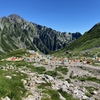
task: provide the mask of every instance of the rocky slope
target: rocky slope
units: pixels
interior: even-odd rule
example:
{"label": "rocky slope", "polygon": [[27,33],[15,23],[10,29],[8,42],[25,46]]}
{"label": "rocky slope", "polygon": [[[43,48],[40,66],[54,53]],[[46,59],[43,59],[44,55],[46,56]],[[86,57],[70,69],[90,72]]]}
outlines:
{"label": "rocky slope", "polygon": [[8,17],[4,17],[0,18],[0,54],[5,54],[3,53],[9,52],[16,49],[23,48],[32,49],[36,51],[39,50],[44,53],[46,54],[52,51],[54,51],[60,49],[64,47],[73,40],[74,40],[80,37],[81,35],[81,34],[77,32],[75,33],[69,33],[63,32],[59,32],[50,28],[45,27],[47,26],[43,26],[33,23],[34,22],[29,22],[25,20],[18,15],[17,14],[14,14],[10,15]]}
{"label": "rocky slope", "polygon": [[[21,83],[22,81],[24,86],[27,91],[26,96],[21,99],[24,100],[46,100],[44,99],[53,100],[88,100],[95,100],[94,97],[97,100],[99,100],[100,96],[100,92],[99,87],[100,89],[100,84],[98,82],[88,81],[79,81],[78,78],[81,77],[81,78],[85,76],[87,77],[89,76],[94,77],[94,76],[98,78],[99,80],[100,76],[99,73],[93,73],[87,70],[83,69],[84,67],[84,66],[88,69],[91,70],[92,68],[95,69],[93,66],[88,67],[88,65],[84,65],[80,63],[81,62],[74,64],[76,63],[70,63],[72,64],[66,63],[64,64],[62,68],[66,68],[68,69],[68,73],[67,74],[63,74],[59,71],[56,72],[60,74],[65,78],[61,79],[58,76],[54,77],[47,74],[40,74],[37,72],[32,71],[27,65],[23,67],[23,66],[20,65],[17,69],[17,65],[16,67],[13,61],[14,66],[12,65],[6,64],[6,66],[0,66],[0,70],[1,69],[6,71],[13,70],[11,69],[16,70],[17,73],[21,73],[21,75],[26,74],[27,74],[28,77],[25,79],[22,78],[21,81]],[[33,64],[31,65],[36,66],[37,69],[41,67],[41,66],[45,67],[46,70],[44,71],[56,71],[54,70],[63,64],[57,63],[56,62],[57,66],[53,63],[46,65],[41,63],[28,63],[28,65]],[[7,74],[5,74],[7,79],[12,80],[13,80],[13,77],[17,77],[16,73],[10,76],[9,77],[9,73]],[[9,97],[9,95],[5,96],[7,97],[4,96],[0,99],[3,100],[9,100],[13,99],[11,97],[15,98],[14,97],[14,96]],[[100,71],[100,69],[98,66],[98,71]],[[83,68],[78,66],[83,66]],[[73,94],[69,96],[68,94]],[[68,79],[70,80],[72,81],[68,81]],[[73,75],[72,73],[73,70]],[[90,90],[87,89],[89,88]],[[56,99],[55,97],[56,95]]]}

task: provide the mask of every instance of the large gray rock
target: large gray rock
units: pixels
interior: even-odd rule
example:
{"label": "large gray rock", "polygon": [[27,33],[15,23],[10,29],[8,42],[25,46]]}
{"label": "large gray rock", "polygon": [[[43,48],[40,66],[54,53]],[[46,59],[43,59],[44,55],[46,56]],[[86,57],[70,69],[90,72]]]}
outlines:
{"label": "large gray rock", "polygon": [[67,92],[68,91],[66,85],[62,85],[61,88],[63,92]]}
{"label": "large gray rock", "polygon": [[10,99],[7,95],[5,98],[1,98],[1,100],[10,100]]}
{"label": "large gray rock", "polygon": [[56,85],[52,84],[52,89],[57,90],[59,90],[60,89],[58,85]]}
{"label": "large gray rock", "polygon": [[79,90],[78,89],[78,93],[75,95],[79,98],[84,98],[82,97],[86,98],[83,96],[85,96],[83,92]]}
{"label": "large gray rock", "polygon": [[98,91],[92,91],[91,93],[95,95],[99,94],[96,92]]}
{"label": "large gray rock", "polygon": [[88,98],[90,99],[86,99],[89,100],[96,100],[92,97]]}
{"label": "large gray rock", "polygon": [[52,76],[46,75],[45,74],[45,78],[50,81],[54,81],[54,78]]}
{"label": "large gray rock", "polygon": [[45,81],[39,80],[35,80],[35,83],[38,84],[47,83]]}
{"label": "large gray rock", "polygon": [[87,100],[88,98],[88,97],[84,95],[82,98],[82,100]]}
{"label": "large gray rock", "polygon": [[8,75],[4,77],[8,78],[6,79],[12,79],[12,77]]}
{"label": "large gray rock", "polygon": [[68,87],[69,87],[69,83],[66,81],[64,81],[63,84],[67,86]]}
{"label": "large gray rock", "polygon": [[24,85],[27,84],[27,81],[23,79],[20,80],[22,81]]}

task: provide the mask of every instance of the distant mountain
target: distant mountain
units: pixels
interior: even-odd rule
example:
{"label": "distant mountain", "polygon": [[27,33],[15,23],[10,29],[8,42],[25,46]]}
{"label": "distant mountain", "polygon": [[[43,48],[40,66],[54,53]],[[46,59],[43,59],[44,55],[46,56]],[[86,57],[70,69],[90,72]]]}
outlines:
{"label": "distant mountain", "polygon": [[72,33],[72,39],[75,40],[82,36],[79,32],[75,32],[77,33]]}
{"label": "distant mountain", "polygon": [[[85,34],[73,42],[71,43],[63,49],[59,52],[61,53],[65,53],[64,52],[73,50],[80,51],[88,50],[94,48],[99,48],[100,46],[100,23],[99,23],[95,25],[90,29],[90,30],[84,33]],[[57,53],[59,53],[58,51]]]}
{"label": "distant mountain", "polygon": [[71,33],[61,32],[54,30],[50,28],[48,28],[45,26],[39,25],[35,23],[29,22],[25,20],[18,15],[17,14],[13,14],[6,17],[0,18],[0,54],[1,54],[15,50],[20,48],[25,49],[25,48],[28,49],[32,49],[36,51],[39,50],[44,53],[46,54],[52,52],[50,51],[54,51],[60,49],[64,47],[74,40],[80,37],[81,35],[82,34],[77,32],[75,33]]}

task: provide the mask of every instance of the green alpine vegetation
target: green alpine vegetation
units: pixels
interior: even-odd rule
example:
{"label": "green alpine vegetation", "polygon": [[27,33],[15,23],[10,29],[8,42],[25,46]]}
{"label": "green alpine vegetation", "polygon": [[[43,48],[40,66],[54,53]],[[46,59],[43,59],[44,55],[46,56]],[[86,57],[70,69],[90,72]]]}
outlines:
{"label": "green alpine vegetation", "polygon": [[84,33],[84,35],[77,40],[72,43],[68,46],[65,48],[68,50],[73,50],[77,49],[80,50],[84,50],[93,48],[100,47],[100,23],[99,23],[95,25],[90,29],[90,30]]}
{"label": "green alpine vegetation", "polygon": [[[23,99],[21,98],[25,96],[27,91],[24,86],[22,82],[21,83],[21,79],[23,79],[27,78],[27,75],[20,72],[18,74],[16,71],[9,69],[9,71],[4,70],[4,71],[0,69],[0,98],[3,97],[8,96],[8,97],[12,99],[10,100],[21,100]],[[7,78],[8,75],[9,77],[10,75],[11,79]]]}

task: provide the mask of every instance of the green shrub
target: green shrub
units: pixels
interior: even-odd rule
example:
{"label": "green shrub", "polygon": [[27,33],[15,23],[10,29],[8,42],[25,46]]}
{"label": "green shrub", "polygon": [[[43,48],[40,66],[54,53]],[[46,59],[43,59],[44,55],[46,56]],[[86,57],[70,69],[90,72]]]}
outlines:
{"label": "green shrub", "polygon": [[92,97],[92,94],[88,93],[86,93],[84,94],[88,97]]}
{"label": "green shrub", "polygon": [[66,75],[68,71],[68,69],[61,66],[57,67],[56,67],[55,71],[57,71],[61,72],[61,73]]}
{"label": "green shrub", "polygon": [[49,76],[57,77],[59,74],[55,71],[47,71],[43,74],[51,75]]}
{"label": "green shrub", "polygon": [[71,83],[71,81],[69,78],[65,80],[69,82],[67,83]]}
{"label": "green shrub", "polygon": [[80,99],[75,98],[74,99],[72,95],[67,93],[68,92],[63,92],[61,89],[57,91],[60,93],[61,93],[61,95],[65,98],[67,99],[65,100],[78,100]]}
{"label": "green shrub", "polygon": [[49,89],[45,89],[44,91],[43,89],[43,93],[49,94],[51,96],[51,100],[60,100],[60,95],[59,97],[58,91],[53,90]]}
{"label": "green shrub", "polygon": [[91,81],[95,82],[100,83],[100,79],[98,79],[95,77],[88,76],[86,77],[79,77],[78,80],[83,81]]}
{"label": "green shrub", "polygon": [[91,95],[92,91],[97,90],[99,89],[89,86],[91,87],[85,87],[87,91],[88,91]]}

